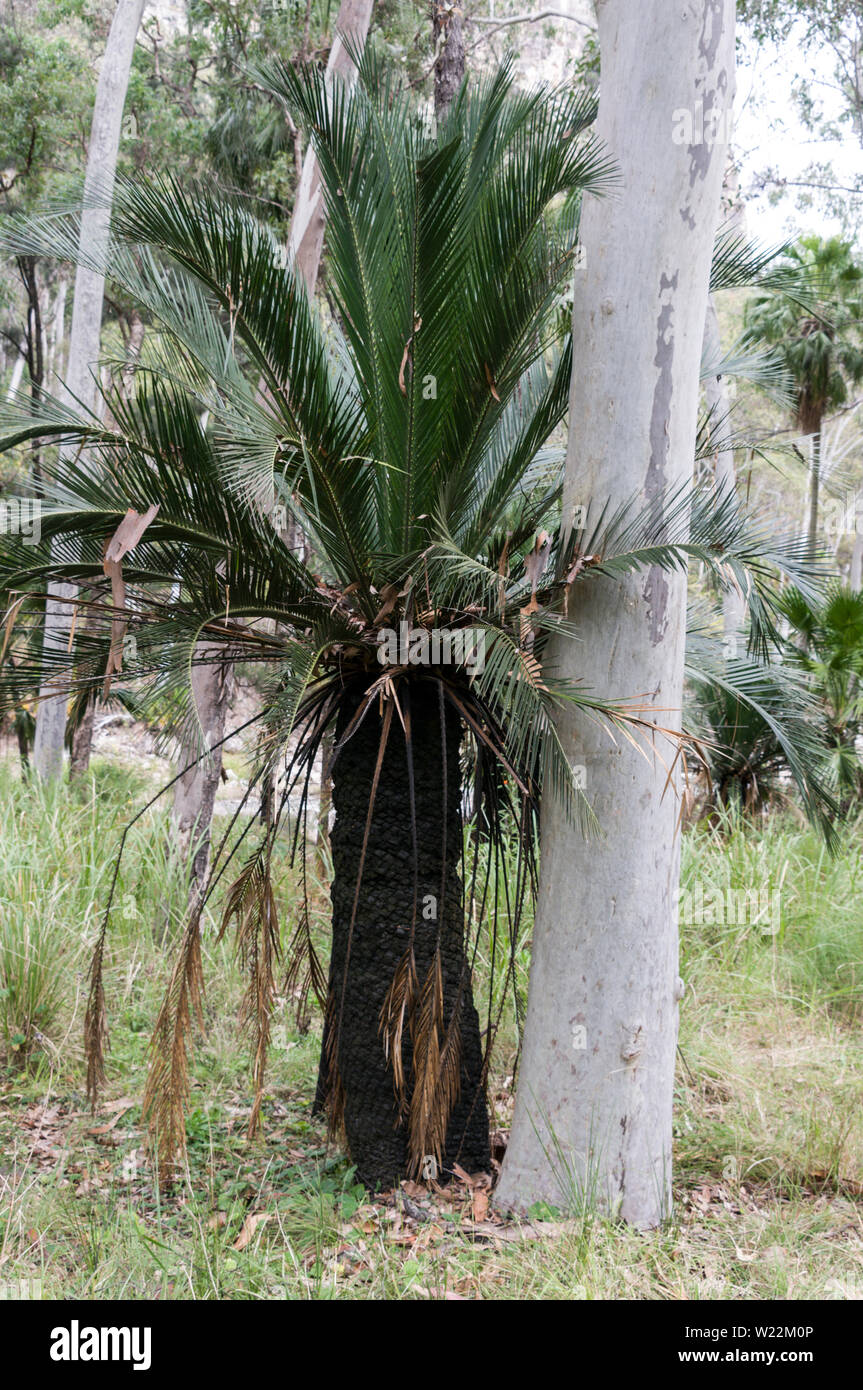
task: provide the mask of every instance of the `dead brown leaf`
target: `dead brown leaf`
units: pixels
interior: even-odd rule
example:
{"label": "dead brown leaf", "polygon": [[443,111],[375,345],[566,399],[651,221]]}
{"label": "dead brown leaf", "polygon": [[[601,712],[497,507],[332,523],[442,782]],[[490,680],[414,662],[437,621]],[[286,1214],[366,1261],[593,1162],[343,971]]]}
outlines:
{"label": "dead brown leaf", "polygon": [[245,1249],[252,1239],[258,1227],[262,1225],[271,1219],[272,1213],[262,1212],[253,1212],[246,1216],[239,1234],[232,1248],[237,1251]]}

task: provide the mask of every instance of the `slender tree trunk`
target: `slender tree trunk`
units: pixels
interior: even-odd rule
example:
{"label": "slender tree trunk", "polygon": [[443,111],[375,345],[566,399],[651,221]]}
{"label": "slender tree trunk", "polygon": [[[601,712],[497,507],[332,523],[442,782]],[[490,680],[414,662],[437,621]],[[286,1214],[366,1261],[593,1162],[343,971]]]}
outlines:
{"label": "slender tree trunk", "polygon": [[[411,685],[410,703],[417,847],[416,898],[411,829],[411,797],[405,737],[397,717],[392,720],[374,805],[364,860],[362,849],[383,722],[375,708],[337,755],[333,771],[333,935],[328,1004],[317,1103],[335,1098],[343,1120],[349,1152],[360,1179],[371,1188],[387,1189],[409,1172],[409,1126],[397,1104],[392,1067],[385,1054],[379,1018],[388,990],[409,945],[415,917],[414,950],[419,986],[426,981],[439,945],[443,982],[443,1026],[447,1029],[458,1007],[461,1038],[460,1090],[449,1120],[440,1159],[446,1181],[456,1161],[469,1172],[490,1170],[490,1153],[479,1025],[464,948],[464,902],[459,868],[462,842],[459,749],[461,728],[448,704],[443,735],[437,689],[430,681]],[[402,1052],[410,1099],[413,1086],[413,1051],[408,1037]],[[430,1152],[418,1175],[435,1176],[438,1159]],[[341,714],[336,737],[345,732],[350,710]],[[351,927],[361,859],[362,873],[355,917]]]}
{"label": "slender tree trunk", "polygon": [[51,331],[47,356],[46,375],[49,380],[63,379],[62,351],[65,333],[65,309],[68,287],[65,279],[59,283],[51,323]]}
{"label": "slender tree trunk", "polygon": [[810,465],[808,478],[806,531],[807,539],[807,549],[810,560],[815,558],[818,546],[818,523],[821,470],[821,450],[822,438],[820,424],[811,435],[810,452]]}
{"label": "slender tree trunk", "polygon": [[[204,884],[208,871],[212,819],[216,794],[222,771],[222,748],[217,746],[225,736],[225,725],[232,684],[232,669],[229,663],[218,661],[192,666],[192,689],[206,747],[212,751],[188,770],[176,784],[172,812],[176,832],[175,851],[182,862],[189,863],[193,893]],[[218,652],[218,645],[201,642],[195,651],[199,659]],[[183,750],[184,765],[197,756],[197,752],[188,747]]]}
{"label": "slender tree trunk", "polygon": [[11,377],[6,396],[7,401],[11,401],[20,386],[23,375],[25,363],[25,356],[21,352],[14,363]]}
{"label": "slender tree trunk", "polygon": [[[317,162],[311,145],[305,155],[289,233],[289,250],[299,271],[303,275],[310,297],[314,294],[322,255],[325,225],[325,211]],[[327,73],[339,76],[344,81],[352,83],[356,70],[344,45],[342,35],[359,48],[364,45],[370,24],[374,0],[342,0],[336,23],[336,36],[328,59]],[[322,848],[328,842],[328,823],[331,794],[329,766],[332,754],[333,738],[329,733],[324,739],[317,838],[318,845]],[[305,558],[306,543],[301,531],[292,517],[289,522],[288,545]]]}
{"label": "slender tree trunk", "polygon": [[[43,389],[45,372],[44,361],[44,340],[36,258],[32,256],[23,256],[16,259],[27,298],[27,310],[25,339],[26,357],[30,387],[31,408],[35,410]],[[34,488],[38,488],[41,480],[41,451],[36,443],[31,452],[31,477]]]}
{"label": "slender tree trunk", "polygon": [[463,14],[459,0],[432,0],[432,22],[435,51],[434,76],[434,106],[436,122],[440,123],[444,120],[451,104],[461,87],[465,74],[465,45],[463,29]]}
{"label": "slender tree trunk", "polygon": [[[710,373],[704,381],[705,402],[711,417],[711,439],[714,444],[714,476],[717,489],[733,493],[736,489],[736,476],[733,446],[731,442],[730,401],[725,381],[721,374]],[[745,620],[746,603],[743,593],[735,586],[723,593],[723,633],[727,650],[733,652]],[[708,362],[721,361],[721,339],[718,316],[713,298],[711,294],[708,298],[704,334],[704,354]]]}
{"label": "slender tree trunk", "polygon": [[[311,294],[315,286],[322,253],[325,223],[325,208],[317,163],[311,144],[305,155],[289,233],[289,251],[296,267],[303,276]],[[345,44],[345,38],[357,49],[363,48],[369,27],[374,0],[342,0],[336,21],[335,34],[326,69],[328,78],[337,77],[350,84],[353,80],[356,70]]]}
{"label": "slender tree trunk", "polygon": [[70,758],[70,781],[82,776],[89,768],[92,744],[96,704],[95,697],[91,696],[87,701],[83,715],[75,727],[72,734]]}
{"label": "slender tree trunk", "polygon": [[[586,772],[586,790],[606,835],[588,844],[550,800],[543,806],[540,881],[522,1062],[513,1126],[498,1195],[502,1206],[523,1209],[541,1198],[558,1205],[585,1198],[639,1226],[655,1226],[670,1209],[672,1104],[679,996],[677,918],[679,860],[678,805],[665,780],[672,749],[657,736],[656,752],[645,757],[621,737],[614,743],[590,720],[562,710],[558,724],[564,745]],[[563,518],[579,505],[653,498],[691,478],[696,425],[699,369],[711,255],[725,156],[723,144],[678,144],[671,138],[675,111],[724,116],[732,100],[734,72],[734,1],[598,0],[601,71],[598,134],[621,165],[621,189],[603,201],[586,199],[580,238],[586,249],[586,267],[575,277],[574,360]],[[559,645],[548,660],[562,675],[583,682],[602,698],[635,699],[655,712],[658,726],[679,726],[682,699],[686,580],[653,567],[646,573],[590,585],[576,614],[582,640]]]}
{"label": "slender tree trunk", "polygon": [[335,740],[334,731],[329,727],[325,732],[321,744],[321,773],[319,807],[316,840],[317,850],[322,851],[329,847],[329,823],[332,804],[332,770]]}
{"label": "slender tree trunk", "polygon": [[[94,196],[110,194],[114,183],[125,99],[135,41],[144,7],[144,0],[118,0],[98,80],[89,144],[79,244],[98,262],[108,244],[109,212],[105,205],[93,206]],[[104,276],[80,265],[76,272],[67,379],[68,394],[93,409],[98,395],[92,373],[99,356]],[[67,701],[65,695],[54,694],[49,675],[40,693],[34,749],[34,767],[43,779],[57,778],[62,770]],[[49,585],[45,616],[44,649],[47,657],[67,647],[76,586],[67,584]]]}
{"label": "slender tree trunk", "polygon": [[849,585],[854,592],[859,591],[863,585],[863,533],[858,529],[855,533],[850,566]]}

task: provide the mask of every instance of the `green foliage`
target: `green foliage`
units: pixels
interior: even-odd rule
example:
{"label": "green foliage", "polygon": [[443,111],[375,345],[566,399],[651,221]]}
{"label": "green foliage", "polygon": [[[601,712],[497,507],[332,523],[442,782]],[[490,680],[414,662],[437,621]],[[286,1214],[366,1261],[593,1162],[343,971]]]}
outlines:
{"label": "green foliage", "polygon": [[759,294],[747,303],[745,314],[746,342],[774,347],[781,356],[795,389],[795,412],[797,424],[806,434],[818,431],[825,415],[846,403],[849,384],[863,381],[863,351],[859,326],[863,317],[863,273],[849,245],[835,237],[823,241],[816,237],[806,237],[788,250],[787,267],[799,273],[802,290],[774,290]]}
{"label": "green foliage", "polygon": [[834,585],[821,603],[814,604],[792,589],[783,597],[782,606],[794,632],[794,640],[789,643],[789,658],[806,674],[821,711],[826,733],[828,766],[830,781],[846,809],[855,804],[863,791],[863,768],[857,743],[863,732],[863,593]]}
{"label": "green foliage", "polygon": [[712,804],[754,813],[788,794],[792,780],[811,821],[820,828],[830,846],[838,844],[834,824],[839,808],[828,764],[828,751],[819,704],[807,680],[794,666],[782,661],[776,649],[761,654],[736,650],[741,638],[720,642],[714,634],[715,623],[707,607],[693,607],[688,624],[686,675],[692,698],[689,717],[692,727],[700,732],[709,774]]}
{"label": "green foliage", "polygon": [[74,178],[80,167],[80,140],[92,103],[94,84],[85,53],[65,34],[42,34],[20,25],[5,2],[0,20],[0,169],[0,189],[7,207],[32,207],[50,190],[57,193],[66,179]]}

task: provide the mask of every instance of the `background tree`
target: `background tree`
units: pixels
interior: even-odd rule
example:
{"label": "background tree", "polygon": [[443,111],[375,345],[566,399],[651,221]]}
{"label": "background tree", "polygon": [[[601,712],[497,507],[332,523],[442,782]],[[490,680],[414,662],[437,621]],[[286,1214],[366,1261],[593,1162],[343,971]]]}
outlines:
{"label": "background tree", "polygon": [[816,553],[821,472],[822,428],[825,417],[848,401],[848,384],[863,381],[863,347],[860,328],[863,323],[863,274],[848,245],[836,237],[823,241],[814,236],[805,238],[788,252],[788,265],[799,274],[800,286],[794,293],[770,292],[756,296],[746,305],[745,318],[748,342],[766,344],[778,351],[794,387],[795,424],[810,440],[809,477],[806,529],[811,556]]}
{"label": "background tree", "polygon": [[[104,200],[113,185],[120,141],[123,113],[133,51],[145,0],[118,0],[99,76],[90,135],[80,230],[81,246],[88,249],[98,262],[108,242],[109,215]],[[99,393],[95,373],[99,359],[105,275],[83,263],[76,272],[66,384],[67,399],[92,409]],[[44,779],[57,778],[61,773],[66,727],[66,696],[53,694],[50,684],[42,688],[36,721],[33,761],[36,772]],[[64,584],[48,590],[44,641],[53,648],[68,642],[75,586]]]}
{"label": "background tree", "polygon": [[[817,61],[810,70],[799,60],[792,69],[789,106],[813,143],[842,141],[845,148],[863,147],[863,6],[859,0],[737,0],[740,22],[757,46],[774,43],[795,59],[801,54]],[[774,200],[793,194],[799,212],[809,220],[814,209],[838,222],[846,237],[857,242],[863,210],[863,174],[838,170],[823,153],[790,180],[772,160],[771,147],[776,136],[788,135],[784,111],[779,120],[765,110],[766,149],[771,162],[758,176],[757,185],[768,190]],[[832,57],[832,72],[825,76],[823,57]]]}
{"label": "background tree", "polygon": [[[324,196],[318,167],[313,148],[310,142],[304,158],[291,221],[288,245],[289,251],[311,294],[315,288],[323,247],[325,224]],[[351,54],[362,51],[368,33],[374,0],[342,0],[335,26],[334,38],[326,66],[327,77],[350,86],[356,71]]]}
{"label": "background tree", "polygon": [[432,0],[432,34],[435,54],[434,69],[434,109],[436,121],[443,121],[455,96],[461,87],[465,73],[465,42],[463,28],[463,13],[459,0]]}

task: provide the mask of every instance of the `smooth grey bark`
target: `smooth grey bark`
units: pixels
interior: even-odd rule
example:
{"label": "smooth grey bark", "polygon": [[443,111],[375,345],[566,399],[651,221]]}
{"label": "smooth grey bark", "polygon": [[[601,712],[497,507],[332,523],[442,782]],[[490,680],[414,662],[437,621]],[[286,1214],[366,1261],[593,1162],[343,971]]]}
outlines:
{"label": "smooth grey bark", "polygon": [[[658,1224],[670,1207],[673,1082],[681,985],[678,976],[677,895],[679,871],[678,805],[672,788],[663,793],[673,749],[659,734],[648,756],[571,710],[560,712],[559,731],[574,764],[585,767],[586,789],[605,836],[588,844],[550,798],[543,804],[540,878],[526,1025],[514,1120],[498,1193],[499,1205],[521,1211],[540,1199],[563,1206],[586,1200],[643,1228]],[[652,497],[691,478],[709,268],[725,158],[722,144],[677,144],[672,139],[673,113],[697,108],[723,116],[732,101],[734,80],[734,1],[598,0],[601,71],[598,135],[620,164],[620,189],[602,200],[586,198],[581,229],[587,264],[575,275],[573,372],[563,518],[582,505]],[[659,726],[680,727],[685,629],[685,578],[653,569],[621,580],[598,579],[585,590],[576,613],[581,641],[558,644],[547,665],[605,698],[636,700]]]}
{"label": "smooth grey bark", "polygon": [[851,557],[849,581],[850,588],[858,592],[863,585],[863,534],[858,530],[855,534]]}
{"label": "smooth grey bark", "polygon": [[[314,295],[322,254],[326,218],[318,166],[311,144],[305,155],[289,233],[289,251],[297,268],[303,276],[309,295]],[[348,83],[353,82],[356,70],[343,41],[344,35],[355,49],[363,47],[369,30],[374,0],[343,0],[336,22],[336,36],[328,59],[327,75],[336,75]],[[329,732],[324,738],[317,840],[321,848],[328,842],[328,821],[332,790],[329,765],[332,759],[333,735]],[[287,541],[290,548],[306,557],[306,540],[295,520],[290,517]]]}
{"label": "smooth grey bark", "polygon": [[[124,108],[133,52],[145,0],[118,0],[97,83],[86,170],[79,244],[98,265],[108,244],[110,213],[103,200],[113,191]],[[79,264],[76,272],[66,385],[67,400],[77,399],[92,410],[98,396],[93,371],[99,355],[105,277]],[[40,691],[33,759],[36,772],[44,779],[57,778],[62,770],[67,701],[65,695],[55,695],[49,678]],[[44,647],[47,657],[67,646],[77,587],[69,584],[49,585],[45,616]]]}
{"label": "smooth grey bark", "polygon": [[61,380],[63,376],[62,351],[65,333],[65,308],[68,288],[66,280],[62,279],[58,287],[51,327],[51,335],[46,356],[47,366],[47,378],[52,381],[56,379]]}
{"label": "smooth grey bark", "polygon": [[[325,208],[318,166],[310,143],[304,159],[289,234],[289,253],[311,293],[316,283],[323,247],[325,220]],[[335,36],[328,60],[326,72],[328,78],[337,77],[351,85],[357,70],[345,45],[346,38],[354,49],[362,49],[368,32],[374,0],[342,0],[335,26]]]}
{"label": "smooth grey bark", "polygon": [[[203,662],[192,667],[191,683],[205,748],[211,751],[184,774],[176,784],[172,812],[176,836],[175,849],[181,861],[189,864],[192,890],[196,890],[205,881],[209,860],[210,834],[215,798],[222,770],[222,748],[217,746],[223,738],[232,682],[232,669],[230,663],[215,661]],[[220,651],[216,644],[200,642],[196,649],[197,658],[204,659]],[[183,750],[183,766],[198,757],[198,749],[189,743]]]}
{"label": "smooth grey bark", "polygon": [[821,473],[821,454],[822,434],[819,426],[810,437],[810,459],[807,490],[806,513],[807,552],[810,559],[814,559],[817,552],[818,538],[817,540]]}
{"label": "smooth grey bark", "polygon": [[[736,490],[736,475],[730,418],[731,403],[725,380],[721,374],[710,372],[704,381],[705,403],[710,416],[711,440],[714,446],[714,476],[717,487],[732,492]],[[742,592],[735,586],[723,592],[723,634],[728,652],[735,653],[734,645],[744,625],[746,601]],[[705,318],[703,356],[708,364],[721,361],[722,348],[719,321],[713,296],[709,294]]]}
{"label": "smooth grey bark", "polygon": [[15,360],[6,397],[7,401],[11,401],[20,387],[25,364],[25,357],[22,351]]}
{"label": "smooth grey bark", "polygon": [[[88,698],[83,715],[73,730],[71,741],[69,767],[70,782],[80,777],[89,770],[94,732],[96,708],[98,697],[94,690]],[[126,360],[120,374],[119,387],[121,394],[127,398],[131,395],[134,377],[134,368],[140,356],[145,330],[144,322],[137,312],[132,312],[129,335],[126,345]],[[84,624],[95,628],[95,624],[89,616],[83,619]]]}

